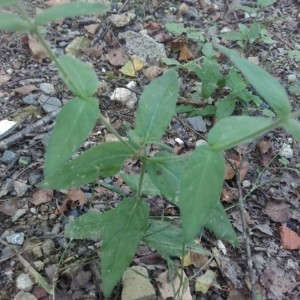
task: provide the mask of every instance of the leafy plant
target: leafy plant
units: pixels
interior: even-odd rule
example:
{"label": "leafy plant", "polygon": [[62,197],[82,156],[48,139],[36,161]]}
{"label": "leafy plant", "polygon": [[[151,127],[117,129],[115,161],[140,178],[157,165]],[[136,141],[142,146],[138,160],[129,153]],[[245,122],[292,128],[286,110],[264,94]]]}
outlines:
{"label": "leafy plant", "polygon": [[232,3],[231,7],[234,9],[239,9],[247,12],[247,13],[256,15],[258,12],[267,7],[270,6],[276,2],[276,0],[257,0],[256,2],[255,0],[254,6],[244,5],[236,2]]}
{"label": "leafy plant", "polygon": [[[109,296],[126,268],[130,263],[141,240],[158,250],[165,256],[182,254],[181,248],[203,251],[192,241],[204,226],[233,245],[238,246],[238,240],[219,198],[223,182],[225,164],[223,155],[223,151],[250,140],[277,127],[283,127],[293,135],[295,139],[300,140],[300,124],[298,119],[300,111],[293,112],[284,88],[269,74],[261,68],[240,57],[237,53],[217,45],[217,49],[226,54],[247,80],[274,111],[276,118],[237,116],[222,119],[213,126],[208,135],[207,144],[199,146],[190,154],[178,156],[167,150],[158,151],[154,157],[147,156],[147,145],[152,144],[162,145],[160,140],[174,115],[179,88],[178,75],[174,69],[168,70],[165,74],[151,82],[144,90],[140,99],[134,128],[128,131],[128,140],[123,139],[99,111],[97,100],[94,96],[98,80],[94,70],[78,60],[66,56],[56,57],[40,33],[39,26],[59,18],[68,17],[105,10],[105,6],[100,4],[80,3],[68,3],[44,10],[33,19],[29,19],[16,1],[12,1],[21,16],[0,13],[0,28],[6,30],[31,32],[42,43],[59,70],[61,77],[74,96],[61,110],[46,150],[44,180],[39,185],[44,188],[67,188],[95,181],[102,177],[112,176],[120,171],[125,160],[131,157],[140,161],[141,166],[138,178],[123,176],[135,192],[134,196],[126,196],[116,208],[103,213],[91,211],[67,225],[65,231],[65,237],[77,239],[102,238],[102,246],[100,259],[102,286],[105,297]],[[176,226],[167,220],[154,220],[149,215],[149,209],[142,195],[149,193],[149,185],[151,191],[159,192],[169,201],[180,208],[181,226]],[[118,138],[118,142],[102,143],[84,152],[76,158],[71,158],[91,131],[98,119]],[[206,89],[208,94],[215,89],[218,79],[222,77],[214,62],[207,58],[202,70],[195,70],[207,85]],[[11,2],[0,0],[0,5],[4,6]],[[211,77],[215,78],[212,85],[209,81]]]}
{"label": "leafy plant", "polygon": [[245,48],[254,44],[255,43],[261,43],[270,44],[274,43],[274,40],[272,40],[264,26],[263,26],[259,23],[254,22],[256,23],[252,23],[249,28],[245,25],[240,23],[238,25],[239,31],[225,32],[227,33],[222,34],[222,37],[227,40],[231,41],[235,41],[241,47],[245,49]]}

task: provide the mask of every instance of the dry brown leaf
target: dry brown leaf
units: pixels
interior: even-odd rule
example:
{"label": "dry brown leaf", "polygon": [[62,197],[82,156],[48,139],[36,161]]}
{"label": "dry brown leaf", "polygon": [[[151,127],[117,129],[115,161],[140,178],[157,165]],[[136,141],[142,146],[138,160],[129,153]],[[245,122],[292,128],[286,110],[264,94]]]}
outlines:
{"label": "dry brown leaf", "polygon": [[230,189],[229,189],[224,186],[222,189],[221,196],[221,201],[224,202],[231,203],[233,199],[233,194]]}
{"label": "dry brown leaf", "polygon": [[25,39],[24,37],[25,44],[27,42],[30,54],[34,60],[35,60],[38,62],[42,62],[43,59],[48,58],[48,55],[43,46],[39,43],[37,39],[31,35],[27,35]]}
{"label": "dry brown leaf", "polygon": [[185,61],[193,59],[194,57],[193,53],[188,49],[187,45],[183,45],[180,49],[180,52],[178,60],[181,61]]}
{"label": "dry brown leaf", "polygon": [[265,208],[264,209],[264,213],[268,215],[272,221],[277,222],[285,222],[289,220],[290,218],[290,214],[289,207],[286,203],[282,202],[280,202],[268,201],[268,202]]}
{"label": "dry brown leaf", "polygon": [[262,158],[261,157],[262,165],[265,167],[267,167],[269,164],[272,158],[273,153],[273,149],[272,144],[270,141],[265,140],[261,140],[257,145],[257,147],[260,153]]}
{"label": "dry brown leaf", "polygon": [[34,85],[26,85],[28,86],[24,86],[14,89],[14,91],[18,94],[23,95],[27,95],[36,90],[37,90],[37,87]]}
{"label": "dry brown leaf", "polygon": [[5,214],[9,216],[13,216],[17,210],[18,208],[18,200],[16,199],[9,199],[0,203],[0,212]]}
{"label": "dry brown leaf", "polygon": [[144,72],[143,73],[146,78],[150,81],[151,81],[162,74],[164,71],[164,69],[157,66],[151,66],[146,69],[142,71]]}
{"label": "dry brown leaf", "polygon": [[65,212],[71,209],[75,209],[78,205],[84,205],[87,201],[87,200],[86,196],[82,190],[78,189],[73,189],[69,191],[68,192],[64,201],[62,205],[59,206],[59,211],[61,212]]}
{"label": "dry brown leaf", "polygon": [[97,58],[101,57],[101,56],[103,53],[103,48],[99,46],[95,46],[97,47],[93,47],[85,49],[84,50],[83,52],[88,56],[91,58]]}
{"label": "dry brown leaf", "polygon": [[66,3],[71,2],[71,0],[49,0],[45,2],[45,7],[47,8],[51,7],[55,5]]}
{"label": "dry brown leaf", "polygon": [[100,25],[98,24],[92,24],[84,26],[84,29],[89,33],[93,35],[96,33]]}
{"label": "dry brown leaf", "polygon": [[117,49],[111,49],[106,55],[106,57],[111,65],[116,66],[123,66],[127,61],[128,63],[129,58],[124,51],[120,48],[115,48]]}
{"label": "dry brown leaf", "polygon": [[295,232],[288,228],[288,227],[284,225],[279,227],[279,231],[281,239],[281,244],[284,249],[289,250],[293,250],[300,249],[300,236]]}
{"label": "dry brown leaf", "polygon": [[52,201],[53,194],[53,190],[45,189],[37,189],[33,194],[33,198],[30,202],[36,206],[46,203],[48,203]]}

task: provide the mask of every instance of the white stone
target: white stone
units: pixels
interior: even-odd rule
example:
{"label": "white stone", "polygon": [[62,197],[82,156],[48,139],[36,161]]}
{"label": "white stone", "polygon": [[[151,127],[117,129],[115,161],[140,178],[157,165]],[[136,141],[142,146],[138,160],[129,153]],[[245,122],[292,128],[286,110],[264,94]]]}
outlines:
{"label": "white stone", "polygon": [[133,80],[126,85],[129,89],[126,88],[116,88],[111,97],[109,98],[114,101],[118,101],[122,103],[128,107],[129,108],[134,108],[135,105],[137,101],[137,98],[136,93],[135,93],[131,90],[130,89],[132,89],[136,87],[136,84]]}
{"label": "white stone", "polygon": [[181,146],[185,143],[179,138],[175,138],[175,142]]}
{"label": "white stone", "polygon": [[17,278],[16,281],[16,285],[18,289],[22,291],[27,292],[31,291],[33,286],[33,283],[29,275],[25,273],[21,273]]}
{"label": "white stone", "polygon": [[33,295],[29,293],[21,291],[15,296],[14,300],[37,300],[37,298]]}
{"label": "white stone", "polygon": [[283,157],[288,158],[292,158],[293,156],[293,150],[289,144],[284,143],[282,147],[279,152],[279,154]]}
{"label": "white stone", "polygon": [[242,183],[243,187],[250,187],[251,184],[249,180],[244,180]]}
{"label": "white stone", "polygon": [[198,147],[202,145],[207,144],[207,142],[205,140],[201,139],[199,140],[197,140],[195,145],[197,146],[195,147]]}
{"label": "white stone", "polygon": [[156,294],[148,276],[148,272],[146,268],[139,266],[134,266],[127,269],[124,273],[122,277],[122,281],[123,287],[121,299],[124,300],[156,300]]}
{"label": "white stone", "polygon": [[14,121],[10,121],[6,119],[5,120],[1,120],[0,123],[0,137],[3,133],[4,134],[7,132],[16,125],[17,122]]}

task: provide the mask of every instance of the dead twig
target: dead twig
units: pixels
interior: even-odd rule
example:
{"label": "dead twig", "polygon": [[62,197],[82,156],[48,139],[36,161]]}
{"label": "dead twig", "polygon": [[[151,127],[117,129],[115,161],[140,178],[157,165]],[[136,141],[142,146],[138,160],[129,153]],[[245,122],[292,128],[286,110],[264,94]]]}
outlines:
{"label": "dead twig", "polygon": [[42,126],[46,125],[47,124],[57,116],[59,112],[59,109],[55,111],[48,114],[48,115],[34,123],[28,126],[22,130],[1,141],[0,144],[0,150],[4,150],[8,149],[11,145],[18,141],[22,139],[28,134],[33,132]]}

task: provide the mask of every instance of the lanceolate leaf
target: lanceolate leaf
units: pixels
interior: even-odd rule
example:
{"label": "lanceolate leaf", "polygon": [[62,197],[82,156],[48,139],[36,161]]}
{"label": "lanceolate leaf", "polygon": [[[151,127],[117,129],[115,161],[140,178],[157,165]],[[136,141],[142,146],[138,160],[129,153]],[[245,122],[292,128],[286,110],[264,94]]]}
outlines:
{"label": "lanceolate leaf", "polygon": [[45,173],[46,177],[62,166],[75,152],[87,137],[95,125],[98,115],[98,102],[94,97],[87,100],[76,98],[67,103],[61,110],[56,120],[56,124],[50,137],[46,151],[45,162]]}
{"label": "lanceolate leaf", "polygon": [[178,200],[177,202],[176,198],[179,188],[179,179],[182,173],[187,157],[176,156],[171,154],[167,152],[158,152],[154,157],[165,158],[164,160],[157,160],[159,161],[152,160],[147,163],[147,169],[149,176],[152,181],[165,197],[171,202],[178,205]]}
{"label": "lanceolate leaf", "polygon": [[[143,182],[141,194],[144,195],[154,196],[161,195],[161,193],[159,190],[153,183],[149,177],[147,173],[145,173],[143,178]],[[140,175],[134,175],[124,173],[120,175],[133,192],[138,190]]]}
{"label": "lanceolate leaf", "polygon": [[180,206],[184,235],[184,241],[188,242],[194,238],[194,237],[207,222],[210,215],[216,206],[220,196],[223,181],[225,165],[224,158],[221,152],[212,150],[208,145],[201,145],[192,154],[185,165],[184,169],[186,172],[183,171],[180,184],[179,197],[179,206]]}
{"label": "lanceolate leaf", "polygon": [[0,7],[9,6],[13,5],[13,4],[17,3],[17,0],[0,0]]}
{"label": "lanceolate leaf", "polygon": [[283,124],[284,128],[291,134],[293,138],[300,142],[300,122],[294,119],[288,118]]}
{"label": "lanceolate leaf", "polygon": [[66,225],[64,233],[65,237],[75,239],[93,239],[103,237],[104,230],[105,226],[109,226],[110,211],[105,212],[95,211],[90,211],[85,214],[77,218]]}
{"label": "lanceolate leaf", "polygon": [[101,276],[104,295],[108,299],[114,287],[121,277],[123,273],[130,263],[134,255],[138,245],[146,230],[147,226],[149,211],[147,204],[144,201],[131,199],[126,199],[119,204],[115,210],[111,211],[109,226],[106,227],[104,232],[103,243],[101,251]]}
{"label": "lanceolate leaf", "polygon": [[[149,220],[147,230],[144,237],[143,236],[143,241],[154,248],[158,251],[164,256],[182,256],[183,238],[183,233],[182,229],[171,224],[171,222],[158,220]],[[185,249],[202,254],[207,254],[205,250],[193,241],[185,244]]]}
{"label": "lanceolate leaf", "polygon": [[274,127],[274,123],[271,119],[267,118],[260,117],[240,116],[233,116],[221,120],[215,124],[208,134],[208,142],[213,149],[224,150],[229,149],[239,144],[248,142],[250,140],[261,135],[265,132],[268,131]]}
{"label": "lanceolate leaf", "polygon": [[62,55],[58,60],[62,66],[66,73],[67,74],[60,73],[60,75],[68,87],[75,95],[85,99],[90,97],[94,95],[97,90],[98,86],[98,81],[96,72],[89,66],[85,63],[66,55]]}
{"label": "lanceolate leaf", "polygon": [[14,31],[25,32],[29,32],[31,28],[29,24],[18,16],[12,14],[0,13],[0,30]]}
{"label": "lanceolate leaf", "polygon": [[35,22],[37,25],[41,25],[60,19],[67,17],[72,17],[98,13],[103,12],[110,8],[108,6],[100,3],[89,3],[77,1],[78,2],[73,2],[56,5],[50,8],[44,10],[35,17]]}
{"label": "lanceolate leaf", "polygon": [[109,143],[104,143],[96,146],[86,151],[78,157],[65,164],[59,169],[48,175],[40,185],[40,187],[58,189],[67,188],[77,186],[97,180],[100,177],[107,177],[116,174],[120,169],[124,160],[130,156],[131,152],[122,142],[111,142]]}
{"label": "lanceolate leaf", "polygon": [[255,89],[269,104],[273,109],[279,116],[285,116],[289,114],[291,110],[290,102],[284,88],[280,85],[278,81],[267,72],[260,67],[243,58],[239,57],[237,53],[222,46],[217,46],[219,50],[225,53],[236,66],[243,74],[247,80]]}
{"label": "lanceolate leaf", "polygon": [[238,246],[239,242],[236,234],[224,209],[220,201],[219,200],[216,206],[209,217],[208,221],[205,225],[206,228],[211,231],[219,238],[225,240],[229,242],[234,246]]}
{"label": "lanceolate leaf", "polygon": [[164,133],[172,117],[175,113],[175,109],[177,98],[179,91],[179,86],[176,71],[170,70],[160,77],[152,81],[145,89],[141,96],[137,113],[134,134],[139,139],[141,144],[144,144],[154,142],[160,139]]}

